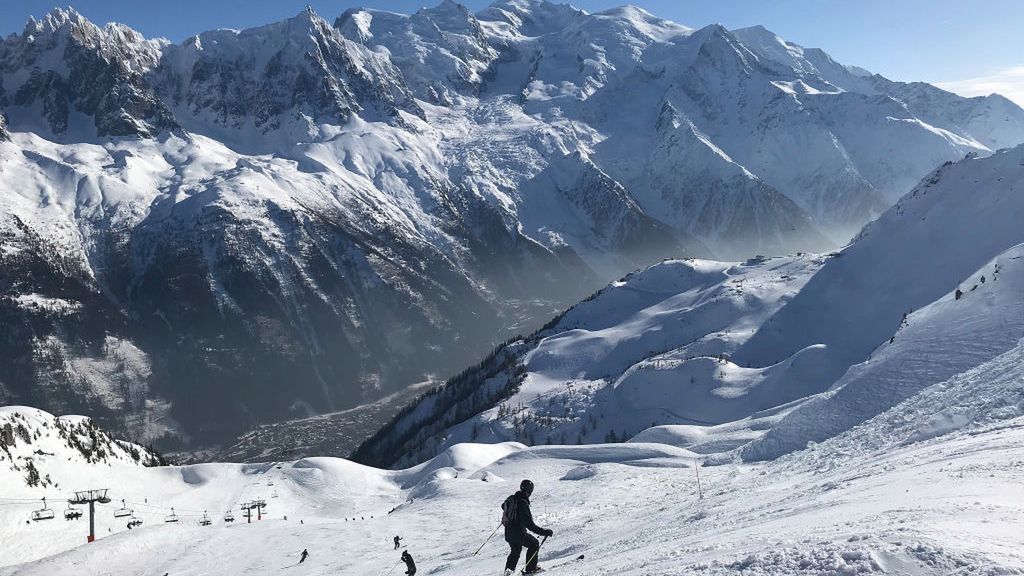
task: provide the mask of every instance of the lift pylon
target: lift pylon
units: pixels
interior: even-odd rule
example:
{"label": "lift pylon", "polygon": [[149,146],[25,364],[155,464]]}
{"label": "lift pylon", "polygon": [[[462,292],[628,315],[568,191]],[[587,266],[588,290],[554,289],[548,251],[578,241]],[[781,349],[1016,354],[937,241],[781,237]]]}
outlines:
{"label": "lift pylon", "polygon": [[71,499],[67,500],[69,505],[76,504],[81,505],[88,504],[89,508],[89,534],[86,541],[90,543],[95,541],[95,503],[100,503],[105,504],[110,502],[110,498],[107,495],[108,489],[93,489],[95,490],[76,491]]}

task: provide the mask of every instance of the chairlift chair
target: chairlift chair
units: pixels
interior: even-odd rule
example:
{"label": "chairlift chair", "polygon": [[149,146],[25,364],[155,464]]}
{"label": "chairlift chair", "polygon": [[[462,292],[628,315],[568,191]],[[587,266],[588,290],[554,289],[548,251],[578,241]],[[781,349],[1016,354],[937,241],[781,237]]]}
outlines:
{"label": "chairlift chair", "polygon": [[227,523],[233,523],[235,520],[233,513],[229,510],[225,512],[224,518],[224,522]]}
{"label": "chairlift chair", "polygon": [[171,509],[171,513],[169,515],[165,516],[164,522],[167,523],[175,523],[179,521],[178,516],[175,514],[173,506]]}
{"label": "chairlift chair", "polygon": [[114,517],[117,518],[132,516],[134,512],[126,507],[124,499],[122,499],[122,507],[114,511]]}
{"label": "chairlift chair", "polygon": [[127,524],[128,528],[130,529],[138,527],[143,524],[143,520],[133,514],[130,518]]}
{"label": "chairlift chair", "polygon": [[56,516],[53,510],[47,507],[46,502],[45,496],[42,500],[43,504],[43,508],[33,511],[31,517],[32,521],[39,521],[52,519]]}
{"label": "chairlift chair", "polygon": [[69,504],[67,509],[64,512],[64,516],[67,521],[81,519],[83,512],[79,509],[73,507]]}
{"label": "chairlift chair", "polygon": [[204,513],[200,521],[200,525],[203,526],[209,526],[212,524],[212,520],[209,517],[205,510]]}
{"label": "chairlift chair", "polygon": [[271,497],[273,498],[277,498],[278,496],[278,494],[276,490],[272,492]]}

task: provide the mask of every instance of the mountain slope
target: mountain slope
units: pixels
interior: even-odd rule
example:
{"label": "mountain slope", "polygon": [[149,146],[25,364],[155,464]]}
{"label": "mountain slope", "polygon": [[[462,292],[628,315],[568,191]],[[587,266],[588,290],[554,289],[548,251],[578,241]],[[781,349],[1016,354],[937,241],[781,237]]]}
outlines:
{"label": "mountain slope", "polygon": [[904,314],[924,306],[950,292],[991,259],[1024,240],[1017,222],[1024,213],[1020,195],[1024,146],[983,158],[974,158],[940,167],[878,220],[868,225],[854,242],[810,281],[805,289],[774,317],[771,330],[761,330],[735,355],[738,360],[755,364],[772,363],[812,344],[825,344],[834,362],[821,378],[835,381],[853,363],[860,361],[898,329]]}
{"label": "mountain slope", "polygon": [[655,423],[720,423],[742,418],[828,388],[814,379],[822,349],[812,346],[789,361],[765,368],[741,368],[727,359],[738,348],[824,264],[824,257],[799,256],[756,260],[741,264],[701,261],[668,261],[623,278],[567,311],[533,335],[504,344],[481,362],[413,403],[353,454],[355,460],[379,466],[402,465],[427,459],[457,442],[515,440],[530,444],[599,442],[613,438],[624,439]]}
{"label": "mountain slope", "polygon": [[1021,270],[1023,146],[940,167],[840,252],[826,256],[754,260],[741,265],[701,261],[663,263],[616,282],[528,338],[513,341],[495,350],[487,359],[411,405],[354,453],[354,458],[377,465],[402,465],[421,461],[457,442],[518,440],[529,444],[624,440],[630,437],[673,444],[723,458],[772,459],[844,432],[929,387],[973,369],[1014,347],[1024,336]]}

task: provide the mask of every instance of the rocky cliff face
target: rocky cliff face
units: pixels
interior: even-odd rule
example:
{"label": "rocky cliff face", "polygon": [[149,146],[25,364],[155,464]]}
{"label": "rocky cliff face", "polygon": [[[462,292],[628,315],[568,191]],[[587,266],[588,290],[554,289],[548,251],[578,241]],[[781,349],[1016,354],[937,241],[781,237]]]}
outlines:
{"label": "rocky cliff face", "polygon": [[[0,66],[12,106],[33,108],[54,135],[67,136],[70,129],[93,130],[97,136],[151,136],[162,130],[174,128],[176,124],[165,104],[154,91],[144,76],[158,64],[165,42],[147,40],[130,28],[115,23],[99,28],[73,10],[53,10],[40,21],[30,20],[21,35],[10,36],[0,44]],[[88,116],[81,127],[71,126],[75,112]]]}

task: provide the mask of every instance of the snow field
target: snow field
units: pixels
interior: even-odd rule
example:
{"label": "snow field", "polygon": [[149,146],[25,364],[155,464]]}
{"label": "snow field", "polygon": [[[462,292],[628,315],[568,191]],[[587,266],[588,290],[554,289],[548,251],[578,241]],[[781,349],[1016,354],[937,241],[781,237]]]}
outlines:
{"label": "snow field", "polygon": [[[1024,473],[1024,420],[1019,409],[1002,420],[972,419],[961,429],[910,444],[916,428],[906,423],[928,424],[927,412],[947,403],[955,386],[940,385],[840,437],[772,462],[700,467],[703,500],[698,495],[693,453],[657,443],[525,448],[520,445],[458,445],[429,463],[404,471],[381,471],[329,457],[260,466],[223,464],[160,469],[135,468],[135,474],[102,466],[80,472],[93,483],[105,481],[124,493],[142,495],[184,508],[210,507],[215,525],[201,528],[195,515],[174,526],[161,523],[156,510],[141,529],[106,534],[103,520],[99,541],[39,560],[0,569],[2,575],[103,574],[268,574],[280,569],[315,574],[386,574],[399,559],[390,539],[399,534],[424,575],[500,574],[507,549],[499,533],[474,557],[473,553],[500,521],[499,503],[527,476],[538,484],[532,507],[538,523],[556,531],[541,551],[541,564],[557,574],[673,575],[678,574],[835,575],[858,574],[1009,574],[1024,570],[1024,497],[1018,487]],[[19,524],[9,505],[1,507],[5,558],[25,560],[80,543],[83,525],[55,520],[48,526]],[[218,518],[226,502],[267,494],[277,492],[261,522],[225,524]],[[1011,397],[1005,380],[985,395],[989,402]],[[63,542],[46,550],[30,544],[43,540]],[[1017,348],[1016,356],[997,359],[1005,365],[1019,360],[1024,348]],[[302,548],[312,554],[302,566],[295,566]]]}

